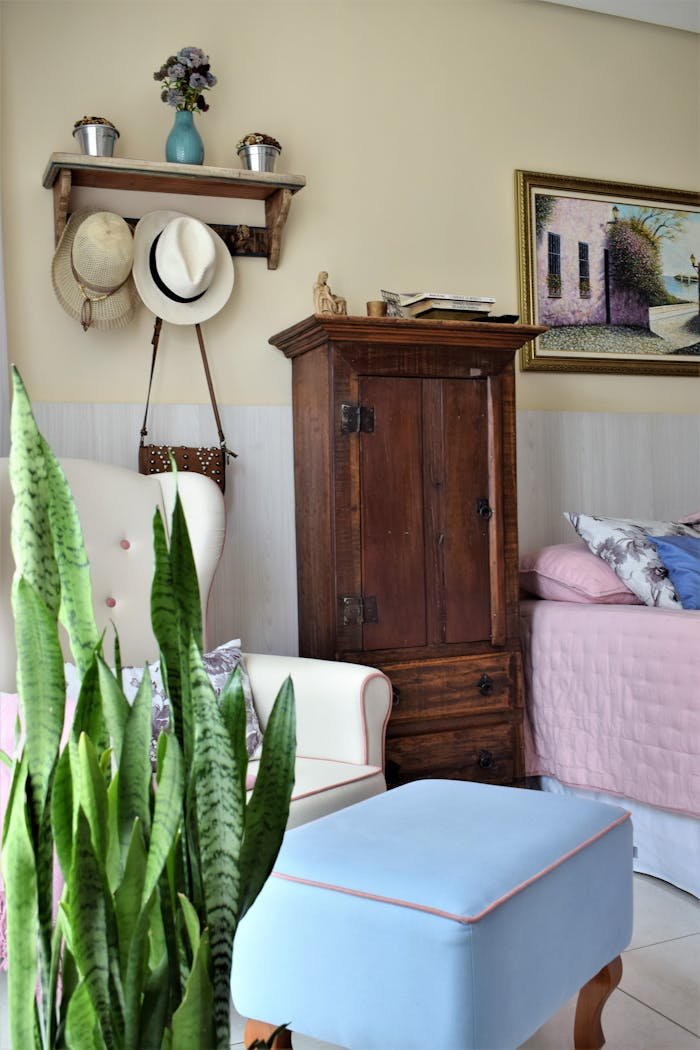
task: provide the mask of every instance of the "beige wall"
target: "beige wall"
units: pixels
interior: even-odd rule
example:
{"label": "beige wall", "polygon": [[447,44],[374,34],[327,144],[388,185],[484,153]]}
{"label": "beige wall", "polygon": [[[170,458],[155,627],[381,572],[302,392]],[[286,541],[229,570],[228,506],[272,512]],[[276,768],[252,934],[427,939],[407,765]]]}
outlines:
{"label": "beige wall", "polygon": [[[161,103],[151,73],[176,48],[190,43],[208,49],[219,83],[210,96],[211,110],[197,119],[210,165],[239,166],[232,145],[247,130],[267,130],[283,141],[282,170],[305,174],[309,184],[293,201],[278,271],[268,273],[263,260],[237,259],[235,292],[224,312],[205,326],[220,400],[230,404],[284,405],[290,401],[290,367],[267,337],[312,312],[311,286],[319,269],[328,269],[333,290],[346,296],[351,312],[360,313],[381,288],[436,288],[496,296],[498,312],[518,312],[513,173],[518,168],[689,189],[697,187],[700,168],[700,36],[528,0],[463,0],[459,3],[246,1],[221,3],[1,3],[2,203],[10,358],[18,363],[34,401],[139,402],[145,392],[150,324],[145,308],[130,327],[118,333],[83,332],[57,305],[51,288],[52,196],[40,183],[50,152],[73,151],[72,123],[85,113],[108,116],[121,130],[118,155],[160,161],[173,112]],[[695,379],[529,374],[519,375],[518,404],[521,409],[694,413],[700,410],[700,381]],[[192,332],[167,327],[156,398],[177,403],[205,400],[206,390],[197,373]],[[143,196],[132,202],[131,215],[175,202]],[[221,219],[251,221],[250,206],[233,201]]]}

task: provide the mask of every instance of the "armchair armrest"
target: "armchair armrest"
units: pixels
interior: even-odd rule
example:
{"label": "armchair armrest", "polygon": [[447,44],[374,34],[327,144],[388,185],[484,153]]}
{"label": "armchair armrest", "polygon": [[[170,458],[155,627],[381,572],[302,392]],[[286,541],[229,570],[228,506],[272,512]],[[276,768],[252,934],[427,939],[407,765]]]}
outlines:
{"label": "armchair armrest", "polygon": [[295,657],[254,654],[244,654],[257,711],[264,729],[278,691],[287,676],[291,675],[295,693],[297,722],[297,755],[384,767],[384,736],[391,708],[391,686],[387,677],[375,668],[347,663]]}

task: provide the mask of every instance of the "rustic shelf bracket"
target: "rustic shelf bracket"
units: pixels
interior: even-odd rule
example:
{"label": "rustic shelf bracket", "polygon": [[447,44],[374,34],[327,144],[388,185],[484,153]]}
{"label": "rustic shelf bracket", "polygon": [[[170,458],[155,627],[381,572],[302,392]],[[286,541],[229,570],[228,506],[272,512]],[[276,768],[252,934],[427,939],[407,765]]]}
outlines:
{"label": "rustic shelf bracket", "polygon": [[282,188],[266,199],[265,204],[266,225],[268,230],[269,241],[268,246],[268,269],[273,270],[277,268],[280,254],[282,232],[288,216],[292,193],[288,188]]}
{"label": "rustic shelf bracket", "polygon": [[70,169],[62,168],[53,186],[54,208],[54,226],[55,244],[57,244],[66,225],[71,194],[72,182],[72,175]]}

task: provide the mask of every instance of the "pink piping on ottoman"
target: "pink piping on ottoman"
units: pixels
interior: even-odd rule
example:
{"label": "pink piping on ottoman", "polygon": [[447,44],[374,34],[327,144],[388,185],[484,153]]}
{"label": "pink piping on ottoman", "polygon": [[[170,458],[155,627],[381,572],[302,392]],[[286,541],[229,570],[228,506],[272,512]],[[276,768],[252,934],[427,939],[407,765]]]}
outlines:
{"label": "pink piping on ottoman", "polygon": [[298,795],[292,794],[292,801],[295,801],[310,797],[314,795],[327,792],[366,779],[374,777],[382,772],[381,767],[370,767],[369,771],[357,776],[341,781],[336,782],[331,785],[325,785]]}
{"label": "pink piping on ottoman", "polygon": [[549,865],[490,904],[475,916],[464,916],[412,902],[382,896],[341,886],[301,878],[275,871],[272,872],[272,876],[283,880],[338,892],[345,894],[420,911],[468,925],[477,922],[508,900],[522,891],[623,823],[630,819],[631,813],[627,812],[613,823],[560,857]]}

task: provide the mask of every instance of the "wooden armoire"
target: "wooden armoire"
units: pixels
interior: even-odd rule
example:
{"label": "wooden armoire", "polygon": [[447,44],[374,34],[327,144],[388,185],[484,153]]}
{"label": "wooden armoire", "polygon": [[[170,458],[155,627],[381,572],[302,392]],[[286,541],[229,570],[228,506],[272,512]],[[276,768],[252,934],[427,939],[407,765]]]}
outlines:
{"label": "wooden armoire", "polygon": [[387,732],[387,780],[391,786],[425,776],[512,783],[522,776],[522,697],[518,623],[518,560],[515,445],[514,358],[518,347],[545,329],[514,324],[374,318],[315,314],[269,340],[292,360],[299,630],[300,655],[363,663],[384,669],[394,686],[394,704]]}

